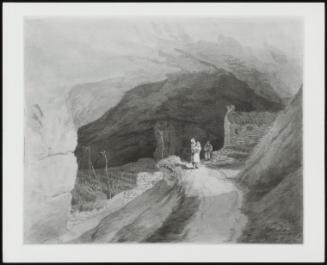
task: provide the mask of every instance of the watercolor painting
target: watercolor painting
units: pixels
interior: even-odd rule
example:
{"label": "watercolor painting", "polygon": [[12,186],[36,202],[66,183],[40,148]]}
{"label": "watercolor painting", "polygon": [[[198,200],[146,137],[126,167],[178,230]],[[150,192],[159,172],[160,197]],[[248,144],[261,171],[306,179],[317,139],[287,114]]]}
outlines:
{"label": "watercolor painting", "polygon": [[24,242],[28,244],[86,244],[135,243],[260,243],[301,244],[303,240],[302,127],[303,55],[303,19],[296,17],[232,17],[24,17],[25,158],[24,185]]}

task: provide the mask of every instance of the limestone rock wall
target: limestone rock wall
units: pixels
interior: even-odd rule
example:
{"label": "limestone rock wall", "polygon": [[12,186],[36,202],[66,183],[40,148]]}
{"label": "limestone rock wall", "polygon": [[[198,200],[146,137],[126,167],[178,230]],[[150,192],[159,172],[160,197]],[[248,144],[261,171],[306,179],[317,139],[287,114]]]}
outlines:
{"label": "limestone rock wall", "polygon": [[65,98],[57,96],[45,100],[41,97],[34,100],[28,100],[25,107],[25,152],[24,161],[25,165],[24,180],[24,239],[25,243],[37,243],[48,242],[53,240],[65,231],[71,200],[71,191],[74,185],[76,177],[77,167],[76,159],[73,153],[77,143],[77,138],[76,129],[74,128],[70,112],[66,105]]}

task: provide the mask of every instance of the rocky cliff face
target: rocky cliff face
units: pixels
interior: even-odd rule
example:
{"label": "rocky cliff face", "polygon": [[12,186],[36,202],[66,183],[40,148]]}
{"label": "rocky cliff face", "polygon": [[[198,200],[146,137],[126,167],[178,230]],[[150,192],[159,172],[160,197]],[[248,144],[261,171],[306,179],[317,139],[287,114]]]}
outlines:
{"label": "rocky cliff face", "polygon": [[[166,79],[166,75],[178,72],[186,73],[203,72],[213,72],[222,69],[232,73],[238,79],[246,83],[253,92],[267,100],[279,103],[288,101],[294,94],[294,88],[298,88],[302,81],[302,69],[300,64],[282,52],[270,47],[255,49],[244,45],[235,39],[227,36],[220,36],[217,41],[198,41],[186,40],[180,36],[173,39],[157,37],[153,38],[154,43],[150,53],[145,56],[120,56],[107,59],[110,64],[108,75],[109,78],[102,81],[82,83],[73,87],[70,94],[71,106],[73,110],[76,127],[80,127],[99,118],[110,108],[115,106],[129,89],[139,85]],[[112,72],[118,75],[112,77]]]}
{"label": "rocky cliff face", "polygon": [[277,118],[272,128],[256,148],[253,154],[248,161],[244,170],[239,176],[239,181],[248,191],[244,209],[248,213],[250,217],[248,226],[240,241],[251,242],[283,242],[287,243],[302,242],[302,229],[303,207],[302,184],[302,87],[288,107]]}
{"label": "rocky cliff face", "polygon": [[99,159],[99,152],[105,150],[109,155],[109,166],[118,165],[137,160],[142,157],[150,157],[161,158],[170,155],[179,155],[185,159],[189,159],[189,141],[191,137],[196,137],[203,142],[209,138],[216,149],[223,145],[223,122],[227,104],[234,104],[238,110],[249,111],[253,110],[268,111],[275,111],[281,108],[280,104],[268,100],[255,94],[245,83],[239,80],[232,74],[223,70],[218,70],[212,73],[203,72],[190,74],[175,74],[162,81],[138,86],[127,92],[117,106],[111,109],[99,119],[80,128],[78,132],[78,146],[75,152],[78,159],[79,168],[88,168],[90,158],[95,168],[105,167],[103,159]]}
{"label": "rocky cliff face", "polygon": [[117,64],[119,68],[124,69],[124,74],[95,82],[82,83],[73,87],[70,92],[69,98],[70,100],[70,106],[72,110],[75,124],[77,128],[89,123],[99,118],[110,108],[116,105],[121,99],[126,91],[138,85],[165,79],[167,73],[177,71],[178,69],[159,61],[144,58],[134,57],[123,57],[114,60],[113,65]]}
{"label": "rocky cliff face", "polygon": [[51,100],[40,96],[36,105],[32,100],[28,100],[26,107],[25,140],[25,163],[24,186],[24,239],[25,243],[38,243],[50,241],[57,237],[65,231],[66,224],[70,208],[71,196],[71,191],[74,186],[77,169],[76,157],[72,154],[77,143],[77,136],[70,113],[69,109],[67,109],[65,100],[61,97],[55,97]]}

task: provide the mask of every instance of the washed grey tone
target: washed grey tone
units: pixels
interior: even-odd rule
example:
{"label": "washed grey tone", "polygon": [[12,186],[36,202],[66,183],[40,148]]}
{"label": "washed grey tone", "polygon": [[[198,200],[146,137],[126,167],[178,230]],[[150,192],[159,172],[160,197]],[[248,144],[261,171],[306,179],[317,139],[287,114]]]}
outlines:
{"label": "washed grey tone", "polygon": [[[173,17],[65,18],[27,17],[24,22],[25,67],[25,148],[24,201],[24,243],[191,242],[196,243],[302,243],[303,210],[302,185],[302,89],[303,21],[299,18],[255,18]],[[204,145],[209,139],[214,149],[210,161],[205,161],[202,150],[200,169],[192,169],[190,162],[191,153],[190,140],[193,136]]]}

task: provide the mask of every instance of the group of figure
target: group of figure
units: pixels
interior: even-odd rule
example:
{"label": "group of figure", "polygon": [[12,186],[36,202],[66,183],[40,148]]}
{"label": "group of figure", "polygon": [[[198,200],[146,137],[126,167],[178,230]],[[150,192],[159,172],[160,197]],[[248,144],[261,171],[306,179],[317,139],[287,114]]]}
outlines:
{"label": "group of figure", "polygon": [[[193,137],[191,140],[191,160],[193,168],[199,168],[200,162],[200,155],[202,148],[200,141],[196,141]],[[204,147],[205,160],[210,160],[211,158],[211,154],[213,150],[213,146],[211,144],[208,140]]]}

